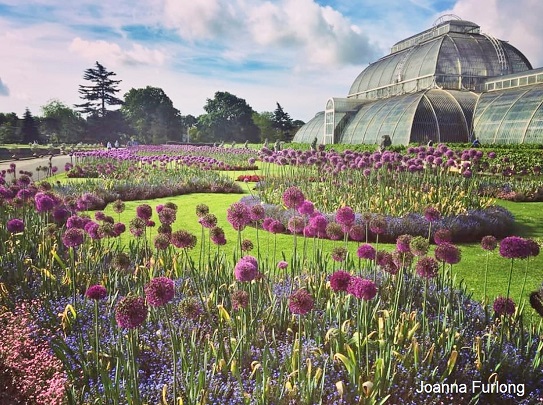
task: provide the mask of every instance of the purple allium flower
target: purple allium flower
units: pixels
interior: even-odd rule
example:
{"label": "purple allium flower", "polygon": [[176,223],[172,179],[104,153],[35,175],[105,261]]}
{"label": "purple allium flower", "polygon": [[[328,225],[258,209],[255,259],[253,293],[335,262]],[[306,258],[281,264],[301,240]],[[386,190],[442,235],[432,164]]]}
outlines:
{"label": "purple allium flower", "polygon": [[298,208],[298,212],[302,215],[311,215],[314,213],[315,209],[314,210],[314,205],[311,201],[307,200],[305,200]]}
{"label": "purple allium flower", "polygon": [[99,232],[99,228],[100,228],[99,224],[93,221],[90,221],[85,224],[84,229],[84,230],[92,239],[96,240],[101,238],[101,234]]}
{"label": "purple allium flower", "polygon": [[351,207],[345,206],[346,207],[342,207],[337,210],[335,218],[336,222],[342,225],[349,226],[355,221],[355,214]]}
{"label": "purple allium flower", "polygon": [[296,234],[301,234],[304,228],[305,224],[304,218],[299,216],[294,216],[289,219],[288,224],[288,228],[291,233]]}
{"label": "purple allium flower", "polygon": [[516,236],[511,236],[503,239],[500,243],[499,248],[499,252],[502,257],[514,259],[517,258],[523,259],[527,258],[531,256],[531,248],[529,244],[526,239]]}
{"label": "purple allium flower", "polygon": [[122,200],[118,199],[117,200],[113,202],[112,207],[114,211],[115,212],[119,214],[125,211],[125,204]]}
{"label": "purple allium flower", "polygon": [[371,219],[369,223],[369,227],[372,232],[377,235],[385,233],[387,228],[387,223],[385,217],[378,215]]}
{"label": "purple allium flower", "polygon": [[205,204],[198,204],[196,207],[196,214],[199,218],[209,213],[209,207]]}
{"label": "purple allium flower", "polygon": [[208,213],[199,218],[198,222],[202,225],[202,227],[210,229],[216,226],[217,224],[217,218],[214,214]]}
{"label": "purple allium flower", "polygon": [[358,247],[357,252],[357,256],[362,259],[375,260],[376,256],[376,251],[374,247],[372,245],[368,244],[362,244]]}
{"label": "purple allium flower", "polygon": [[195,247],[197,242],[197,237],[189,232],[185,230],[179,230],[172,233],[170,239],[171,244],[178,248],[187,249],[191,249]]}
{"label": "purple allium flower", "polygon": [[247,307],[249,303],[249,296],[248,292],[242,290],[238,290],[231,294],[232,309],[234,310],[238,310],[243,309]]}
{"label": "purple allium flower", "polygon": [[211,228],[210,231],[210,238],[214,244],[219,245],[224,245],[226,244],[226,240],[224,232],[224,230],[220,227],[214,226],[216,227]]}
{"label": "purple allium flower", "polygon": [[147,204],[142,204],[137,207],[136,208],[136,213],[137,217],[145,221],[149,221],[152,215],[153,210],[151,206]]}
{"label": "purple allium flower", "polygon": [[176,221],[176,211],[172,209],[167,207],[163,207],[161,211],[158,213],[159,221],[163,224],[171,225],[172,224]]}
{"label": "purple allium flower", "polygon": [[283,270],[287,268],[288,266],[288,262],[284,261],[279,261],[277,264],[277,268]]}
{"label": "purple allium flower", "polygon": [[262,225],[262,226],[264,230],[269,231],[270,224],[274,221],[274,219],[270,217],[267,217],[263,220]]}
{"label": "purple allium flower", "polygon": [[13,218],[8,221],[6,226],[7,230],[11,233],[19,233],[24,231],[25,227],[24,223],[22,220],[17,218]]}
{"label": "purple allium flower", "polygon": [[399,235],[396,241],[396,247],[398,251],[403,252],[410,252],[410,245],[412,238],[412,236],[408,234]]}
{"label": "purple allium flower", "polygon": [[62,237],[63,244],[64,244],[67,248],[80,246],[83,243],[84,239],[84,232],[82,229],[76,228],[70,228],[68,229],[67,229]]}
{"label": "purple allium flower", "polygon": [[156,210],[157,214],[161,212],[164,207],[164,205],[163,204],[158,204],[155,208],[155,212]]}
{"label": "purple allium flower", "polygon": [[154,241],[154,245],[157,250],[163,250],[167,249],[170,244],[170,238],[169,234],[165,233],[159,233],[155,236]]}
{"label": "purple allium flower", "polygon": [[98,211],[96,212],[95,213],[95,220],[99,221],[103,221],[104,220],[106,216],[104,212],[102,211]]}
{"label": "purple allium flower", "polygon": [[265,218],[265,212],[264,207],[260,204],[255,204],[250,207],[250,217],[251,221],[259,221]]}
{"label": "purple allium flower", "polygon": [[365,228],[361,225],[356,224],[352,226],[351,226],[348,233],[351,240],[360,242],[361,241],[365,239]]}
{"label": "purple allium flower", "polygon": [[179,306],[179,310],[182,315],[187,318],[195,321],[199,319],[203,311],[200,304],[194,297],[189,297],[182,300]]}
{"label": "purple allium flower", "polygon": [[304,289],[300,289],[295,292],[289,297],[289,308],[292,313],[298,315],[305,315],[313,309],[314,305],[314,299],[308,291]]}
{"label": "purple allium flower", "polygon": [[326,235],[332,240],[341,240],[345,234],[341,225],[335,222],[331,222],[327,224],[326,229]]}
{"label": "purple allium flower", "polygon": [[430,222],[434,222],[439,220],[441,216],[440,212],[436,208],[432,206],[428,206],[424,211],[424,216],[426,220]]}
{"label": "purple allium flower", "polygon": [[420,277],[427,278],[427,279],[436,277],[438,273],[439,265],[437,261],[434,258],[425,256],[427,257],[421,257],[416,264],[415,268],[417,273]]}
{"label": "purple allium flower", "polygon": [[240,202],[236,202],[231,205],[227,210],[227,220],[232,226],[235,230],[240,231],[244,229],[251,221],[250,210],[246,205]]}
{"label": "purple allium flower", "polygon": [[497,316],[506,315],[510,316],[514,314],[515,312],[515,305],[514,301],[510,298],[507,298],[499,296],[495,300],[493,304],[493,308]]}
{"label": "purple allium flower", "polygon": [[241,243],[241,250],[244,252],[248,252],[254,249],[254,245],[252,241],[248,239],[244,239]]}
{"label": "purple allium flower", "polygon": [[353,276],[355,277],[351,277],[349,284],[346,291],[350,294],[354,296],[358,299],[369,300],[373,299],[377,295],[377,290],[376,286],[374,282],[357,276]]}
{"label": "purple allium flower", "polygon": [[484,250],[491,251],[495,250],[498,244],[498,243],[497,239],[493,236],[492,235],[488,235],[488,236],[483,237],[481,241],[481,246]]}
{"label": "purple allium flower", "polygon": [[452,240],[452,234],[450,230],[443,228],[436,230],[433,237],[434,241],[437,245],[444,243],[450,243]]}
{"label": "purple allium flower", "polygon": [[58,206],[53,209],[52,215],[54,220],[54,221],[58,223],[59,224],[64,224],[70,216],[70,212],[63,206]]}
{"label": "purple allium flower", "polygon": [[94,285],[89,287],[85,293],[85,296],[90,299],[96,300],[100,300],[103,299],[107,297],[107,290],[105,286],[101,285]]}
{"label": "purple allium flower", "polygon": [[117,236],[120,235],[126,231],[126,227],[124,223],[118,222],[119,223],[115,223],[113,227],[114,227],[114,231]]}
{"label": "purple allium flower", "polygon": [[333,260],[339,262],[343,262],[346,258],[348,253],[347,249],[343,246],[338,246],[333,248],[332,253],[331,255]]}
{"label": "purple allium flower", "polygon": [[254,257],[250,256],[243,256],[238,262],[235,266],[234,270],[234,274],[236,279],[241,282],[249,282],[253,280],[257,277],[258,273],[258,263]]}
{"label": "purple allium flower", "polygon": [[148,310],[143,297],[128,296],[121,299],[117,304],[115,310],[115,317],[117,324],[120,328],[133,329],[139,327],[145,320],[148,314]]}
{"label": "purple allium flower", "polygon": [[295,186],[291,186],[284,192],[282,198],[284,205],[288,208],[296,209],[300,207],[303,203],[305,199],[303,192],[299,188]]}
{"label": "purple allium flower", "polygon": [[411,253],[412,253],[416,256],[423,256],[427,254],[429,249],[429,245],[428,240],[421,236],[416,236],[411,239],[410,246]]}
{"label": "purple allium flower", "polygon": [[125,253],[124,252],[120,252],[116,254],[115,254],[112,259],[112,267],[116,270],[126,272],[131,267],[132,263],[129,256]]}
{"label": "purple allium flower", "polygon": [[273,220],[270,224],[268,229],[270,230],[268,231],[274,234],[281,233],[285,231],[285,227],[284,226],[281,222],[277,220]]}
{"label": "purple allium flower", "polygon": [[347,291],[351,279],[351,275],[347,272],[342,270],[338,270],[330,276],[330,286],[334,292],[342,291]]}
{"label": "purple allium flower", "polygon": [[440,261],[444,262],[448,264],[456,264],[460,262],[461,257],[461,253],[458,247],[448,242],[443,242],[436,247],[434,254],[436,259]]}
{"label": "purple allium flower", "polygon": [[151,280],[145,287],[145,296],[148,304],[154,307],[159,307],[164,305],[171,301],[174,297],[175,293],[175,289],[174,282],[172,279],[165,277],[156,277]]}
{"label": "purple allium flower", "polygon": [[138,217],[136,217],[131,220],[129,224],[129,229],[132,234],[136,237],[141,237],[144,233],[147,225],[145,221],[142,219]]}
{"label": "purple allium flower", "polygon": [[56,203],[54,199],[49,195],[44,193],[37,193],[34,198],[35,198],[36,211],[41,212],[45,212],[50,211],[55,207]]}

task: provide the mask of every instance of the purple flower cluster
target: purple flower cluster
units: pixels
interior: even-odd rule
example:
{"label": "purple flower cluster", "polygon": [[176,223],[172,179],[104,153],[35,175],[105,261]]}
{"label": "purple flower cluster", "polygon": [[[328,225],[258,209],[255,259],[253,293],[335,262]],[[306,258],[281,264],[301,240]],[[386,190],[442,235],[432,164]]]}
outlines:
{"label": "purple flower cluster", "polygon": [[452,244],[447,242],[443,242],[436,247],[434,254],[437,260],[444,262],[448,264],[455,264],[459,263],[461,258],[461,254],[460,249],[456,246]]}
{"label": "purple flower cluster", "polygon": [[115,308],[115,317],[117,324],[120,328],[133,329],[139,327],[145,320],[147,318],[148,310],[143,297],[131,296],[126,296],[118,302]]}
{"label": "purple flower cluster", "polygon": [[258,263],[256,259],[252,256],[243,256],[238,262],[235,266],[234,271],[235,279],[241,282],[249,282],[255,279],[259,274],[258,267]]}
{"label": "purple flower cluster", "polygon": [[493,304],[493,309],[495,313],[499,316],[503,315],[510,316],[514,314],[515,312],[515,305],[514,301],[510,298],[501,297],[501,296],[496,298]]}
{"label": "purple flower cluster", "polygon": [[303,192],[299,188],[295,186],[291,186],[284,192],[282,198],[284,205],[288,208],[297,209],[304,203],[305,199]]}
{"label": "purple flower cluster", "polygon": [[169,278],[165,277],[155,277],[146,285],[144,290],[146,299],[149,305],[156,307],[163,306],[168,303],[174,298],[175,292],[175,288],[173,280]]}
{"label": "purple flower cluster", "polygon": [[416,273],[421,277],[428,279],[437,277],[439,267],[438,263],[434,258],[430,257],[421,257],[417,262],[415,266]]}
{"label": "purple flower cluster", "polygon": [[342,270],[338,270],[331,275],[329,280],[330,282],[330,286],[334,292],[342,291],[347,291],[351,278],[350,273]]}
{"label": "purple flower cluster", "polygon": [[356,276],[350,277],[350,281],[346,291],[350,294],[354,296],[358,299],[369,300],[373,299],[377,293],[377,287],[373,281]]}
{"label": "purple flower cluster", "polygon": [[85,293],[85,296],[90,299],[95,300],[101,300],[107,297],[107,288],[102,285],[94,285],[89,287]]}
{"label": "purple flower cluster", "polygon": [[227,220],[232,226],[235,230],[240,231],[244,229],[251,221],[251,213],[249,208],[245,204],[238,202],[231,205],[227,210]]}
{"label": "purple flower cluster", "polygon": [[372,245],[368,244],[362,244],[358,247],[357,252],[357,256],[362,259],[375,260],[376,256],[376,251],[374,247]]}
{"label": "purple flower cluster", "polygon": [[298,315],[305,315],[313,309],[314,305],[314,299],[308,291],[304,289],[300,289],[295,292],[289,297],[289,308],[292,313]]}
{"label": "purple flower cluster", "polygon": [[511,236],[503,239],[500,243],[499,248],[499,252],[501,256],[505,258],[516,259],[524,259],[533,256],[537,256],[539,253],[539,245],[533,241],[516,236]]}
{"label": "purple flower cluster", "polygon": [[24,223],[21,219],[17,218],[9,219],[6,225],[6,229],[11,233],[19,233],[24,231],[25,227]]}

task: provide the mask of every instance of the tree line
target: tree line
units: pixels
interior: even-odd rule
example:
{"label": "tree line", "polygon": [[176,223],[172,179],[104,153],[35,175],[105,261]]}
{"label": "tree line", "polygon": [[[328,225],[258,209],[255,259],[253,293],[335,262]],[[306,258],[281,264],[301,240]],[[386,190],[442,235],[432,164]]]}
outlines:
{"label": "tree line", "polygon": [[158,144],[170,142],[237,143],[257,143],[267,140],[273,142],[277,140],[289,142],[304,122],[299,120],[293,120],[277,101],[274,112],[256,112],[245,100],[227,92],[217,91],[212,99],[207,99],[204,108],[205,113],[197,117],[190,115],[182,115],[162,89],[157,87],[131,88],[122,98],[118,97],[120,80],[116,79],[116,73],[108,70],[97,61],[94,67],[84,70],[83,78],[86,84],[80,85],[78,90],[82,102],[71,107],[58,100],[53,100],[41,107],[41,116],[34,117],[27,108],[22,119],[14,113],[0,113],[0,143],[102,143],[118,141],[123,145],[130,141],[145,144]]}

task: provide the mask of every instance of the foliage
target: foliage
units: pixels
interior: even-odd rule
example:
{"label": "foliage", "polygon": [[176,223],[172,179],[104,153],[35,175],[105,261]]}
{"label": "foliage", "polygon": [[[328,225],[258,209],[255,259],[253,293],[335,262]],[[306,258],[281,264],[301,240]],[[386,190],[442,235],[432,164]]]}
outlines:
{"label": "foliage", "polygon": [[20,135],[18,132],[19,120],[18,116],[14,113],[0,113],[0,143],[7,143],[5,144],[13,143],[17,143],[21,141]]}
{"label": "foliage", "polygon": [[40,129],[49,142],[54,143],[76,143],[82,140],[83,134],[85,130],[85,121],[78,112],[69,107],[58,100],[53,100],[41,107],[43,116],[40,120]]}
{"label": "foliage", "polygon": [[23,143],[31,143],[35,142],[39,143],[41,139],[37,123],[28,108],[25,111],[22,122],[21,131],[21,139]]}
{"label": "foliage", "polygon": [[198,118],[198,124],[199,138],[203,141],[219,141],[243,143],[247,141],[255,143],[260,141],[260,132],[258,127],[254,123],[252,118],[254,111],[247,103],[244,99],[239,98],[232,94],[227,92],[216,92],[213,99],[208,99],[204,108],[206,113]]}
{"label": "foliage", "polygon": [[294,128],[293,122],[289,114],[284,111],[281,105],[277,101],[277,107],[274,111],[273,122],[273,127],[277,129],[281,135],[280,140],[290,142],[294,135],[292,132]]}
{"label": "foliage", "polygon": [[132,89],[124,95],[125,100],[121,110],[128,123],[134,131],[133,139],[143,144],[161,144],[170,141],[183,141],[182,136],[185,130],[179,110],[173,107],[173,103],[163,90],[159,88],[147,86],[146,88]]}

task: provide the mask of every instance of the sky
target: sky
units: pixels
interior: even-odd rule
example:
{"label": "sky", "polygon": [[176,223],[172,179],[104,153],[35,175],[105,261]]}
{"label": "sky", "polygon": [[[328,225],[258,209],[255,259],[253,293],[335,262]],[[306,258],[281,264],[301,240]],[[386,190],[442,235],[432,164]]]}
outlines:
{"label": "sky", "polygon": [[390,53],[390,49],[396,42],[429,28],[443,15],[452,14],[480,25],[482,32],[507,41],[524,53],[534,67],[543,67],[543,49],[540,45],[543,27],[539,20],[543,13],[543,2],[539,0],[281,0],[120,0],[113,2],[91,0],[0,0],[0,112],[15,112],[21,117],[27,107],[35,117],[42,114],[41,107],[55,99],[71,107],[81,101],[78,88],[85,84],[84,71],[99,62],[108,70],[117,73],[121,97],[132,88],[157,87],[162,88],[182,115],[201,115],[207,99],[212,99],[216,91],[226,91],[244,99],[256,112],[274,111],[277,101],[291,117],[306,122],[323,109],[329,97],[345,97],[358,74],[369,64]]}

